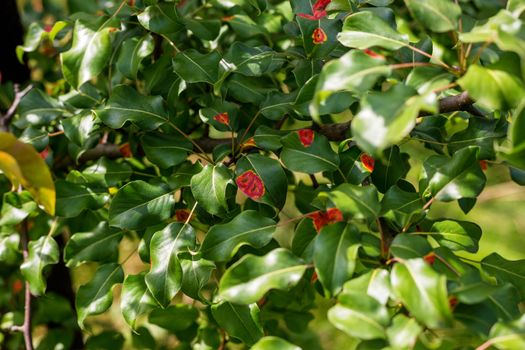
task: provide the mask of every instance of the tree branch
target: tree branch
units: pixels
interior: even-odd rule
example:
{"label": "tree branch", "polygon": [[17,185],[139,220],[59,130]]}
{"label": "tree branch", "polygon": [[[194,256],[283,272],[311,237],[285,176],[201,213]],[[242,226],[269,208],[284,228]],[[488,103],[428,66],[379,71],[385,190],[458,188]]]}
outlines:
{"label": "tree branch", "polygon": [[15,84],[14,87],[15,96],[11,105],[5,114],[0,114],[0,130],[4,131],[8,131],[8,126],[21,100],[33,87],[31,84],[29,85],[21,91],[18,89],[20,88],[18,84]]}
{"label": "tree branch", "polygon": [[[446,97],[439,100],[439,113],[449,113],[457,111],[466,111],[477,116],[483,116],[483,114],[473,106],[474,100],[469,96],[467,92],[453,96]],[[96,160],[102,157],[106,157],[112,159],[122,157],[119,146],[114,144],[107,143],[103,144],[99,144],[94,148],[87,151],[78,159],[82,163],[92,160]],[[341,141],[347,139],[347,132],[350,127],[350,122],[338,123],[320,125],[314,124],[312,128],[328,138],[331,141]],[[206,153],[211,153],[216,146],[223,144],[228,144],[232,142],[230,138],[213,139],[207,136],[198,139],[194,139],[195,143]],[[419,117],[429,116],[430,114],[426,112],[420,112]]]}

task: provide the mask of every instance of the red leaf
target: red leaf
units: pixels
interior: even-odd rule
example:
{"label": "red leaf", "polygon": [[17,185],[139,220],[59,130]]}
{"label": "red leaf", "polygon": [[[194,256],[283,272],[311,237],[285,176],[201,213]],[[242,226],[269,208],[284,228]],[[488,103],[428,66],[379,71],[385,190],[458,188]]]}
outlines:
{"label": "red leaf", "polygon": [[50,33],[53,27],[53,26],[49,24],[46,24],[44,27],[44,31]]}
{"label": "red leaf", "polygon": [[312,15],[304,13],[300,13],[296,15],[299,17],[306,18],[306,19],[313,20],[317,20],[321,19],[315,16],[316,15]]}
{"label": "red leaf", "polygon": [[42,159],[46,159],[47,155],[48,157],[49,151],[49,146],[45,146],[47,147],[42,151],[39,153]]}
{"label": "red leaf", "polygon": [[314,137],[314,131],[310,129],[303,129],[297,131],[299,139],[301,143],[304,147],[308,147],[313,143]]}
{"label": "red leaf", "polygon": [[488,164],[486,160],[480,160],[479,163],[480,166],[483,171],[486,171],[488,168]]}
{"label": "red leaf", "polygon": [[369,172],[373,172],[375,164],[375,160],[369,155],[365,153],[362,153],[360,156],[360,160],[365,169],[369,171]]}
{"label": "red leaf", "polygon": [[177,209],[175,212],[175,217],[177,221],[182,222],[186,222],[190,216],[190,211],[186,209]]}
{"label": "red leaf", "polygon": [[259,176],[252,170],[249,170],[237,177],[236,182],[240,190],[250,198],[254,200],[260,199],[264,195],[265,191],[263,182]]}
{"label": "red leaf", "polygon": [[313,8],[315,14],[315,11],[324,11],[326,8],[331,2],[331,0],[318,0],[314,3]]}
{"label": "red leaf", "polygon": [[385,58],[384,56],[377,53],[369,49],[364,49],[363,52],[369,56],[373,58],[379,58],[383,59]]}
{"label": "red leaf", "polygon": [[424,260],[429,264],[431,265],[434,264],[436,256],[435,255],[433,252],[430,253],[424,256]]}
{"label": "red leaf", "polygon": [[224,112],[219,114],[218,114],[213,117],[214,120],[220,123],[225,125],[229,125],[230,120],[228,112]]}
{"label": "red leaf", "polygon": [[323,29],[319,27],[314,30],[312,36],[314,45],[315,44],[322,44],[327,41],[327,36]]}
{"label": "red leaf", "polygon": [[255,141],[253,137],[248,138],[246,141],[242,143],[240,147],[241,151],[245,151],[249,149],[256,148],[257,148],[256,142]]}
{"label": "red leaf", "polygon": [[121,153],[123,157],[127,158],[131,158],[133,155],[129,143],[125,143],[120,146],[119,147],[120,153]]}
{"label": "red leaf", "polygon": [[331,1],[332,0],[319,0],[313,5],[312,9],[313,11],[313,15],[303,13],[299,13],[297,16],[308,19],[313,20],[319,20],[326,16],[327,15],[326,8]]}
{"label": "red leaf", "polygon": [[318,233],[323,227],[327,225],[332,224],[343,221],[343,214],[339,209],[335,208],[329,208],[326,212],[320,211],[315,212],[308,215],[308,217],[312,218],[314,226]]}
{"label": "red leaf", "polygon": [[317,275],[316,271],[314,271],[311,277],[311,283],[315,283],[318,279],[318,275]]}
{"label": "red leaf", "polygon": [[449,299],[449,305],[451,309],[454,309],[458,303],[458,301],[457,297],[453,296],[450,296]]}
{"label": "red leaf", "polygon": [[23,288],[23,283],[20,279],[16,279],[13,284],[12,286],[12,290],[13,294],[17,294],[21,292]]}

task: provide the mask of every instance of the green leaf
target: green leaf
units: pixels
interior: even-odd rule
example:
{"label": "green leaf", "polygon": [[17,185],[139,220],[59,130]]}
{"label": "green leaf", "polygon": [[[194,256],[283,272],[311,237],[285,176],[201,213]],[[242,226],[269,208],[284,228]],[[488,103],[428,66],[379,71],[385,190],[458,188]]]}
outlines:
{"label": "green leaf", "polygon": [[165,309],[157,309],[151,312],[148,319],[149,322],[172,332],[177,332],[185,330],[192,326],[197,320],[199,316],[199,310],[190,305],[178,304],[176,305],[171,305]]}
{"label": "green leaf", "polygon": [[328,98],[334,93],[340,91],[349,91],[357,94],[361,94],[367,91],[376,83],[379,78],[390,74],[391,68],[385,64],[384,59],[378,58],[373,58],[358,50],[352,50],[340,58],[332,60],[324,65],[319,77],[314,98],[310,107],[311,116],[317,117],[319,113],[319,109],[325,104]]}
{"label": "green leaf", "polygon": [[491,110],[516,107],[525,96],[525,89],[521,80],[507,72],[502,70],[487,68],[476,65],[471,65],[468,69],[467,73],[456,82],[465,90],[481,105]]}
{"label": "green leaf", "polygon": [[24,45],[18,45],[16,48],[16,54],[18,59],[21,64],[24,64],[23,57],[24,52],[32,52],[36,50],[39,46],[42,40],[45,36],[47,32],[43,29],[39,23],[34,22],[29,25],[26,31],[24,39]]}
{"label": "green leaf", "polygon": [[102,314],[109,309],[113,301],[113,288],[124,280],[124,273],[120,264],[112,263],[108,264],[102,265],[97,269],[93,278],[88,283],[81,286],[78,290],[75,301],[78,318],[77,322],[82,329],[84,329],[84,320],[89,316]]}
{"label": "green leaf", "polygon": [[221,56],[216,50],[207,54],[202,54],[193,49],[192,49],[177,53],[173,60],[173,69],[185,82],[192,83],[205,82],[213,85],[219,79],[219,63],[221,60]]}
{"label": "green leaf", "polygon": [[298,283],[307,267],[302,260],[298,258],[289,251],[283,248],[279,248],[273,250],[264,256],[255,256],[250,254],[246,255],[226,270],[220,281],[219,288],[219,295],[224,299],[231,302],[241,304],[248,304],[256,302],[270,289],[288,290],[293,286]]}
{"label": "green leaf", "polygon": [[382,159],[375,162],[374,169],[372,172],[371,177],[373,183],[380,192],[385,193],[400,180],[404,178],[410,169],[409,156],[407,153],[401,153],[398,146],[393,146],[383,152]]}
{"label": "green leaf", "polygon": [[397,50],[409,44],[407,38],[400,34],[379,16],[370,11],[358,12],[346,17],[343,25],[342,32],[338,34],[338,40],[344,45],[351,48],[366,49],[370,47],[377,46],[390,50]]}
{"label": "green leaf", "polygon": [[478,243],[481,237],[481,228],[476,224],[471,222],[454,220],[443,220],[434,222],[430,231],[437,233],[431,236],[436,239],[440,245],[444,246],[452,250],[464,250],[473,253],[478,252]]}
{"label": "green leaf", "polygon": [[224,57],[224,59],[227,63],[229,72],[233,72],[248,76],[253,76],[257,77],[275,70],[285,61],[275,56],[277,54],[268,47],[251,47],[241,42],[234,42]]}
{"label": "green leaf", "polygon": [[228,223],[215,225],[210,228],[205,237],[200,249],[203,258],[215,261],[226,261],[235,255],[241,246],[248,245],[257,248],[262,248],[270,242],[276,229],[275,221],[269,218],[262,216],[259,212],[252,210],[245,210]]}
{"label": "green leaf", "polygon": [[415,90],[405,85],[397,84],[386,92],[376,93],[373,92],[364,97],[361,103],[361,109],[352,122],[352,134],[359,147],[364,151],[376,157],[380,157],[382,151],[399,142],[408,135],[415,125],[417,117],[421,108],[425,102],[421,96],[417,95]]}
{"label": "green leaf", "polygon": [[195,198],[204,209],[211,214],[216,215],[222,215],[228,211],[228,206],[227,199],[228,194],[227,189],[228,185],[233,184],[232,176],[229,169],[221,164],[215,166],[207,164],[201,172],[195,175],[191,179],[191,189]]}
{"label": "green leaf", "polygon": [[251,350],[272,350],[276,349],[283,350],[301,350],[301,348],[282,339],[275,336],[266,336],[261,338],[258,342],[251,347]]}
{"label": "green leaf", "polygon": [[340,292],[345,282],[350,279],[353,274],[355,267],[355,257],[349,254],[351,246],[359,246],[359,230],[354,225],[343,223],[335,223],[337,224],[325,226],[321,231],[315,241],[313,257],[316,270],[319,280],[330,295],[335,295]]}
{"label": "green leaf", "polygon": [[525,346],[525,316],[521,316],[521,318],[513,322],[499,322],[495,324],[492,328],[490,332],[490,339],[484,344],[491,345],[500,350],[510,350],[524,348]]}
{"label": "green leaf", "polygon": [[406,259],[410,259],[422,257],[426,255],[432,251],[432,247],[425,238],[414,234],[405,233],[401,233],[396,235],[390,246],[390,250],[393,255],[397,258]]}
{"label": "green leaf", "polygon": [[139,70],[142,60],[150,55],[154,49],[154,44],[153,37],[149,34],[140,38],[138,37],[134,37],[124,40],[116,64],[119,71],[126,77],[130,79],[137,79],[137,74]]}
{"label": "green leaf", "polygon": [[182,268],[178,254],[195,249],[196,245],[196,233],[191,225],[179,223],[171,223],[162,230],[155,233],[151,239],[150,246],[150,255],[151,265],[150,270],[145,276],[145,281],[152,296],[156,299],[158,303],[164,307],[168,305],[181,288],[182,280]]}
{"label": "green leaf", "polygon": [[351,336],[360,339],[374,339],[379,338],[384,339],[386,336],[385,328],[388,324],[390,320],[388,312],[385,306],[381,304],[374,298],[365,294],[355,292],[342,294],[338,299],[339,303],[328,310],[328,319],[337,328]]}
{"label": "green leaf", "polygon": [[205,300],[200,290],[209,282],[212,272],[216,267],[214,263],[208,260],[202,259],[189,259],[181,258],[180,261],[182,269],[182,284],[181,289],[184,294],[196,300]]}
{"label": "green leaf", "polygon": [[316,231],[312,221],[310,218],[303,218],[296,227],[292,243],[291,249],[294,254],[300,257],[307,262],[311,262],[313,258],[315,243],[315,239],[317,236],[317,231]]}
{"label": "green leaf", "polygon": [[199,38],[203,40],[214,40],[219,34],[221,26],[221,22],[218,20],[196,20],[185,17],[183,20],[186,27],[189,30]]}
{"label": "green leaf", "polygon": [[497,280],[511,283],[520,291],[521,300],[525,299],[525,260],[517,260],[513,261],[507,260],[497,253],[492,253],[484,258],[481,262],[481,266],[484,271],[494,276]]}
{"label": "green leaf", "polygon": [[414,18],[421,22],[427,29],[438,33],[456,30],[458,26],[458,20],[461,14],[461,9],[459,5],[451,0],[405,0],[405,3]]}
{"label": "green leaf", "polygon": [[20,267],[23,277],[29,282],[30,290],[33,295],[41,295],[45,293],[46,285],[46,280],[43,275],[43,271],[46,266],[58,263],[60,254],[58,245],[51,235],[49,234],[29,242],[28,247],[28,256]]}
{"label": "green leaf", "polygon": [[83,170],[82,174],[90,177],[99,178],[103,186],[110,187],[115,186],[120,183],[127,180],[131,176],[132,172],[131,167],[127,163],[123,162],[112,161],[105,158],[101,158],[101,159],[91,166]]}
{"label": "green leaf", "polygon": [[452,136],[447,144],[448,153],[452,155],[458,151],[458,150],[468,146],[477,146],[480,148],[479,159],[495,159],[494,144],[498,139],[503,138],[506,134],[506,126],[503,119],[492,120],[479,118],[470,118],[468,126],[466,129],[456,133]]}
{"label": "green leaf", "polygon": [[249,170],[253,170],[261,179],[264,185],[265,191],[264,195],[259,199],[257,201],[268,204],[278,209],[282,209],[285,203],[288,183],[286,175],[279,161],[259,154],[249,154],[238,161],[236,165],[236,172],[238,176]]}
{"label": "green leaf", "polygon": [[416,320],[408,317],[402,314],[399,314],[394,317],[392,321],[392,325],[387,329],[387,336],[390,343],[395,349],[407,349],[414,348],[418,335],[423,331],[422,327],[418,324]]}
{"label": "green leaf", "polygon": [[379,214],[381,207],[378,198],[377,190],[372,186],[359,186],[348,184],[343,184],[338,186],[329,192],[323,192],[318,195],[322,198],[327,198],[340,210],[346,215],[349,215],[356,219],[361,219],[374,220]]}
{"label": "green leaf", "polygon": [[450,201],[462,198],[473,198],[477,197],[484,187],[486,179],[479,165],[477,157],[480,148],[469,146],[458,151],[450,158],[436,155],[430,157],[425,160],[420,178],[419,184],[420,192],[423,193],[423,197],[431,196],[440,201]]}
{"label": "green leaf", "polygon": [[67,51],[61,54],[62,70],[65,79],[73,88],[78,89],[82,84],[101,73],[107,65],[112,51],[110,36],[111,27],[108,26],[109,20],[105,17],[100,17],[93,21],[89,21],[81,19],[76,20],[73,32],[73,39],[71,48]]}
{"label": "green leaf", "polygon": [[64,252],[64,260],[69,268],[75,267],[87,261],[106,262],[111,262],[116,260],[118,256],[118,245],[124,233],[121,230],[109,228],[107,222],[100,222],[92,232],[78,232],[73,234],[67,243]]}
{"label": "green leaf", "polygon": [[152,32],[160,34],[167,34],[176,32],[184,28],[182,20],[176,9],[176,3],[162,3],[146,7],[137,17],[142,26]]}
{"label": "green leaf", "polygon": [[338,169],[339,163],[339,157],[332,149],[326,137],[318,133],[314,133],[313,142],[307,146],[303,145],[299,137],[298,132],[292,132],[281,139],[283,147],[280,157],[285,167],[292,171],[303,172],[311,174],[324,171],[333,171]]}
{"label": "green leaf", "polygon": [[141,95],[134,89],[125,85],[119,85],[113,89],[113,91],[104,108],[100,109],[94,111],[95,115],[105,124],[114,129],[122,128],[127,121],[132,122],[142,129],[147,131],[154,130],[168,121],[168,118],[163,99],[159,96],[145,96]]}
{"label": "green leaf", "polygon": [[148,160],[162,168],[168,168],[179,164],[186,160],[188,153],[192,151],[193,147],[190,141],[187,140],[175,135],[160,133],[148,133],[141,138],[141,144],[148,159]]}
{"label": "green leaf", "polygon": [[392,186],[385,194],[381,202],[381,210],[380,215],[385,218],[400,231],[411,226],[414,223],[420,220],[424,216],[423,209],[424,203],[418,194],[414,192],[408,192],[403,190],[397,186]]}
{"label": "green leaf", "polygon": [[20,192],[22,193],[10,192],[4,193],[1,207],[0,218],[0,226],[7,225],[16,225],[20,223],[24,220],[33,212],[37,210],[37,205],[32,199],[31,195],[26,191]]}
{"label": "green leaf", "polygon": [[97,120],[93,114],[89,111],[90,112],[86,111],[60,121],[63,127],[65,136],[72,142],[79,146],[84,146],[84,145],[91,135],[90,134],[96,129],[97,125]]}
{"label": "green leaf", "polygon": [[51,215],[55,215],[55,205],[56,199],[55,190],[55,186],[49,169],[44,161],[32,146],[17,140],[14,135],[4,132],[0,132],[0,169],[15,188],[20,185],[27,189],[32,195],[37,203],[43,206],[44,210]]}
{"label": "green leaf", "polygon": [[143,315],[158,307],[158,305],[153,297],[150,293],[147,287],[144,279],[145,273],[142,273],[137,275],[128,275],[124,281],[121,294],[120,308],[123,316],[126,322],[132,329],[136,329],[136,324],[139,316]]}
{"label": "green leaf", "polygon": [[88,187],[62,180],[58,180],[55,184],[56,188],[56,198],[57,202],[56,211],[56,216],[67,217],[76,217],[83,211],[86,209],[90,209],[95,210],[101,208],[109,200],[109,195],[106,191],[102,192],[95,192]]}
{"label": "green leaf", "polygon": [[213,305],[211,309],[213,317],[222,328],[224,328],[229,335],[244,342],[246,345],[250,346],[256,343],[264,335],[259,316],[260,311],[256,304],[246,305],[237,305],[227,302],[221,302],[221,303]]}
{"label": "green leaf", "polygon": [[450,325],[452,321],[452,316],[447,298],[446,277],[437,273],[422,259],[409,259],[394,265],[391,276],[391,280],[392,290],[409,311],[418,321],[431,328],[438,328]]}
{"label": "green leaf", "polygon": [[174,202],[173,194],[162,186],[149,184],[140,180],[130,182],[120,189],[115,196],[112,201],[109,208],[109,221],[110,225],[124,229],[141,229],[158,223],[169,218]]}
{"label": "green leaf", "polygon": [[508,133],[508,137],[510,145],[508,147],[500,149],[500,155],[508,162],[521,170],[525,170],[525,134],[524,130],[525,124],[525,104],[520,106],[514,114]]}

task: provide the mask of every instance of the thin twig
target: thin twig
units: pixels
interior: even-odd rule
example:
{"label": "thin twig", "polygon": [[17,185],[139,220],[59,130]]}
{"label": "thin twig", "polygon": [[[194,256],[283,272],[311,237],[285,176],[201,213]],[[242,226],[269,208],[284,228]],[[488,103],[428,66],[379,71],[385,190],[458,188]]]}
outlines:
{"label": "thin twig", "polygon": [[[30,290],[29,282],[26,279],[25,284],[25,291],[24,314],[24,322],[22,328],[26,350],[33,350],[32,335],[31,331],[32,317],[31,302],[32,296]],[[22,229],[21,236],[23,257],[26,261],[28,258],[28,226],[27,219],[22,222]]]}
{"label": "thin twig", "polygon": [[13,117],[18,106],[22,99],[33,87],[31,84],[29,85],[21,91],[18,89],[20,88],[18,84],[15,84],[14,87],[15,95],[13,101],[11,105],[4,115],[0,115],[0,129],[4,131],[8,131],[8,126],[10,122]]}

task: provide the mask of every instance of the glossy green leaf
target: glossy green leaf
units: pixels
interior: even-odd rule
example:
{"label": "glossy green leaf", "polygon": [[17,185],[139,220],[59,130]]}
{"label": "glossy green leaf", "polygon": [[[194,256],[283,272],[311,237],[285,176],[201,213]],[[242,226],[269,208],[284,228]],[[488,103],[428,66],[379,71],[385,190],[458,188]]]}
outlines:
{"label": "glossy green leaf", "polygon": [[310,111],[314,117],[318,115],[318,111],[326,102],[329,96],[338,91],[348,91],[359,94],[364,93],[372,87],[380,77],[385,76],[390,74],[391,68],[385,64],[384,59],[378,58],[373,58],[358,50],[353,50],[338,59],[333,60],[327,63],[320,74],[316,89],[316,92],[310,108]]}
{"label": "glossy green leaf", "polygon": [[339,329],[351,336],[361,339],[365,339],[386,338],[385,328],[388,324],[390,319],[388,312],[385,306],[380,304],[377,300],[365,294],[355,292],[342,294],[338,299],[339,303],[331,308],[328,312],[328,320]]}
{"label": "glossy green leaf", "polygon": [[80,113],[71,117],[61,120],[61,124],[64,130],[64,133],[69,140],[79,146],[83,146],[89,138],[91,133],[97,128],[98,121],[90,110],[89,112]]}
{"label": "glossy green leaf", "polygon": [[171,212],[174,201],[173,194],[162,186],[149,184],[141,180],[130,182],[120,189],[111,202],[109,209],[109,225],[125,229],[141,229],[156,224],[170,217]]}
{"label": "glossy green leaf", "polygon": [[112,51],[111,45],[109,20],[105,17],[100,17],[93,21],[78,19],[75,23],[73,34],[73,42],[71,48],[67,51],[61,54],[62,70],[64,77],[69,84],[77,90],[85,82],[100,74],[107,65]]}
{"label": "glossy green leaf", "polygon": [[87,176],[96,178],[100,178],[101,183],[105,186],[110,187],[115,186],[122,182],[128,180],[132,173],[131,167],[127,163],[123,162],[112,161],[105,158],[101,158],[101,159],[91,166],[86,168],[82,173]]}
{"label": "glossy green leaf", "polygon": [[494,276],[500,281],[512,283],[519,290],[522,301],[525,297],[525,269],[524,260],[514,260],[516,261],[507,260],[497,253],[493,253],[485,257],[481,262],[481,266],[484,271]]}
{"label": "glossy green leaf", "polygon": [[206,40],[213,40],[219,35],[221,24],[219,20],[204,20],[198,19],[200,20],[191,19],[187,17],[183,19],[185,27],[189,30],[194,34],[201,39]]}
{"label": "glossy green leaf", "polygon": [[256,304],[246,305],[238,305],[227,302],[222,302],[212,306],[211,310],[214,318],[220,326],[224,328],[228,333],[231,336],[242,341],[249,346],[254,344],[264,335],[259,316],[260,311]]}
{"label": "glossy green leaf", "polygon": [[92,232],[78,232],[73,234],[67,243],[64,252],[64,260],[68,267],[75,267],[87,261],[106,262],[112,262],[116,260],[118,256],[118,245],[124,233],[121,230],[109,228],[107,222],[100,222]]}
{"label": "glossy green leaf", "polygon": [[256,248],[261,248],[268,244],[272,238],[272,236],[276,229],[275,221],[269,218],[263,216],[258,212],[251,210],[245,210],[228,223],[215,225],[210,228],[205,237],[200,249],[202,256],[206,259],[216,261],[226,261],[233,257],[241,246],[245,245],[249,245]]}
{"label": "glossy green leaf", "polygon": [[153,297],[150,293],[146,285],[144,278],[145,274],[143,273],[136,275],[128,275],[125,279],[123,283],[121,295],[120,308],[123,316],[127,324],[133,329],[135,329],[139,317],[150,312],[158,306]]}
{"label": "glossy green leaf", "polygon": [[390,188],[398,183],[401,179],[405,178],[410,169],[409,156],[407,153],[401,152],[398,146],[393,146],[383,152],[381,159],[378,159],[374,164],[374,169],[371,174],[371,180],[378,190],[379,192],[383,193],[387,192]]}
{"label": "glossy green leaf", "polygon": [[253,350],[271,350],[275,349],[286,350],[301,350],[301,348],[281,338],[274,336],[266,336],[262,338],[250,348]]}
{"label": "glossy green leaf", "polygon": [[233,183],[232,176],[228,168],[221,164],[216,166],[210,165],[206,165],[201,172],[191,178],[191,189],[195,198],[204,209],[211,214],[216,215],[221,215],[228,211],[228,205],[227,201],[228,197],[227,187]]}
{"label": "glossy green leaf", "polygon": [[411,259],[423,257],[432,251],[432,247],[425,238],[414,234],[404,233],[398,233],[395,237],[390,246],[390,251],[396,258],[407,259]]}
{"label": "glossy green leaf", "polygon": [[163,308],[167,306],[180,289],[182,284],[182,268],[178,254],[195,249],[196,243],[196,234],[191,225],[180,223],[171,223],[162,230],[155,233],[151,239],[150,246],[150,253],[151,265],[150,270],[145,276],[145,281],[148,288],[152,295]]}
{"label": "glossy green leaf", "polygon": [[392,289],[395,294],[408,310],[418,321],[431,328],[437,328],[450,325],[452,321],[452,316],[447,298],[446,277],[437,273],[422,259],[409,259],[394,265],[391,276],[391,281]]}
{"label": "glossy green leaf", "polygon": [[30,125],[36,126],[37,125],[44,125],[51,122],[60,116],[70,115],[61,102],[47,95],[39,89],[31,89],[22,99],[18,107],[18,112],[21,118],[19,120],[15,120],[13,124],[20,128],[24,128]]}
{"label": "glossy green leaf", "polygon": [[261,179],[264,185],[265,191],[264,195],[259,199],[257,201],[268,204],[280,210],[284,205],[286,200],[287,184],[287,177],[281,165],[277,160],[258,154],[251,154],[241,158],[237,163],[236,170],[237,176],[249,170],[253,170]]}
{"label": "glossy green leaf", "polygon": [[10,192],[4,193],[3,198],[0,214],[0,226],[7,225],[16,225],[20,223],[25,219],[33,212],[37,210],[37,205],[32,199],[31,195],[26,191],[19,193]]}
{"label": "glossy green leaf", "polygon": [[146,7],[137,17],[141,25],[152,32],[160,34],[167,34],[179,31],[184,28],[182,19],[177,11],[175,3],[161,3]]}
{"label": "glossy green leaf", "polygon": [[431,235],[442,245],[452,250],[464,250],[473,253],[477,252],[478,248],[478,243],[481,237],[481,228],[475,223],[465,221],[447,220],[443,220],[434,222],[430,231],[436,233]]}
{"label": "glossy green leaf", "polygon": [[461,13],[461,9],[458,4],[451,0],[405,0],[405,3],[414,18],[421,22],[425,27],[432,31],[441,33],[449,31],[456,30],[458,26],[458,20]]}
{"label": "glossy green leaf", "polygon": [[151,312],[148,318],[149,323],[151,323],[168,330],[174,332],[182,331],[189,328],[197,319],[199,317],[199,313],[197,309],[190,305],[178,304],[176,305],[171,305],[164,309],[157,309]]}
{"label": "glossy green leaf", "polygon": [[419,187],[424,197],[431,196],[440,201],[450,201],[462,198],[473,198],[477,197],[484,187],[486,179],[479,165],[477,157],[480,148],[474,147],[466,147],[456,152],[451,158],[440,156],[432,156],[425,160],[420,178]]}
{"label": "glossy green leaf", "polygon": [[468,127],[464,130],[454,134],[450,139],[447,145],[448,152],[452,155],[460,149],[469,146],[477,146],[480,148],[479,159],[492,159],[495,157],[494,146],[494,142],[506,135],[506,129],[505,124],[502,119],[494,120],[489,120],[478,118],[470,118]]}
{"label": "glossy green leaf", "polygon": [[142,129],[147,130],[153,130],[157,128],[168,121],[167,113],[162,98],[158,96],[145,96],[141,95],[134,89],[125,85],[119,85],[113,89],[113,91],[104,108],[100,109],[94,111],[95,115],[105,124],[112,128],[117,129],[122,128],[127,121],[132,122]]}
{"label": "glossy green leaf", "polygon": [[150,55],[154,49],[153,37],[149,34],[140,38],[139,37],[135,37],[125,40],[122,44],[121,50],[116,63],[118,70],[126,77],[130,79],[136,79],[142,60]]}
{"label": "glossy green leaf", "polygon": [[525,317],[523,316],[516,321],[507,323],[503,322],[499,322],[495,324],[492,328],[490,332],[490,339],[484,344],[491,345],[500,350],[510,350],[517,349],[525,347]]}
{"label": "glossy green leaf", "polygon": [[314,248],[315,244],[315,239],[317,236],[317,232],[310,218],[305,218],[300,221],[297,225],[295,231],[292,243],[291,249],[294,254],[300,257],[307,262],[313,261]]}
{"label": "glossy green leaf", "polygon": [[414,192],[408,192],[403,190],[397,186],[392,186],[385,194],[381,202],[381,210],[380,215],[387,219],[391,223],[400,230],[409,226],[423,217],[423,209],[424,203],[418,194]]}
{"label": "glossy green leaf", "polygon": [[25,279],[29,284],[32,295],[41,295],[45,293],[47,283],[45,277],[43,276],[44,268],[50,265],[57,264],[59,261],[59,246],[52,236],[48,234],[37,239],[29,242],[28,247],[28,256],[20,267],[21,272]]}
{"label": "glossy green leaf", "polygon": [[340,210],[345,214],[353,217],[357,219],[365,219],[372,220],[377,217],[381,208],[379,203],[377,190],[372,186],[359,186],[348,184],[343,184],[338,186],[329,192],[324,192],[319,195],[322,198],[327,198]]}
{"label": "glossy green leaf", "polygon": [[219,79],[219,62],[221,61],[221,57],[219,53],[215,51],[206,54],[202,54],[195,50],[191,49],[178,53],[173,59],[173,69],[183,80],[189,83],[205,82],[213,85]]}
{"label": "glossy green leaf", "polygon": [[234,72],[248,76],[259,76],[272,71],[278,69],[283,61],[277,57],[275,52],[266,47],[251,47],[239,42],[235,42],[224,56],[224,59],[227,63],[230,72]]}
{"label": "glossy green leaf", "polygon": [[423,329],[418,323],[415,319],[406,316],[402,314],[399,314],[394,317],[392,321],[392,325],[387,329],[387,336],[390,343],[395,349],[413,348],[416,342],[418,336]]}
{"label": "glossy green leaf", "polygon": [[202,259],[186,259],[181,258],[180,261],[182,269],[182,282],[181,289],[184,294],[197,300],[206,300],[202,295],[201,290],[209,282],[212,272],[216,267],[214,263],[208,260]]}
{"label": "glossy green leaf", "polygon": [[193,148],[191,142],[178,136],[158,133],[148,133],[141,138],[141,143],[148,160],[162,168],[168,168],[179,164],[186,160],[188,152],[191,152]]}
{"label": "glossy green leaf", "polygon": [[311,174],[324,171],[334,171],[338,169],[339,163],[339,157],[332,149],[326,137],[318,133],[314,133],[313,142],[307,146],[303,145],[299,137],[298,132],[293,132],[281,139],[283,147],[280,157],[285,167],[292,171],[303,172]]}
{"label": "glossy green leaf", "polygon": [[219,295],[224,299],[233,303],[246,304],[257,302],[265,293],[271,289],[288,290],[293,286],[299,282],[306,268],[302,260],[298,258],[289,251],[283,248],[278,248],[263,256],[246,255],[226,270],[220,281],[219,288]]}
{"label": "glossy green leaf", "polygon": [[479,104],[487,108],[491,109],[512,108],[517,106],[520,101],[525,97],[525,90],[520,79],[503,70],[494,69],[482,67],[478,65],[471,65],[464,76],[458,80],[458,84],[472,96]]}
{"label": "glossy green leaf", "polygon": [[401,141],[404,137],[408,135],[415,125],[416,119],[424,102],[416,93],[412,88],[404,85],[398,84],[386,92],[378,93],[371,93],[364,98],[361,103],[361,109],[351,124],[352,128],[352,133],[359,147],[364,151],[373,156],[381,156],[381,152],[387,148]]}
{"label": "glossy green leaf", "polygon": [[313,256],[315,268],[319,279],[323,286],[329,293],[329,295],[335,295],[339,293],[346,281],[350,279],[353,274],[355,267],[355,257],[350,252],[351,246],[359,246],[359,230],[354,225],[342,223],[325,226],[321,231],[315,241]]}
{"label": "glossy green leaf", "polygon": [[338,36],[338,40],[344,45],[351,48],[366,49],[370,47],[377,46],[391,50],[396,50],[408,44],[407,38],[400,34],[379,16],[370,11],[363,11],[352,14],[345,19],[342,31]]}
{"label": "glossy green leaf", "polygon": [[109,200],[109,194],[105,191],[97,192],[85,186],[62,180],[58,180],[55,184],[56,188],[56,198],[57,202],[56,211],[56,216],[69,217],[73,217],[77,216],[86,209],[90,209],[94,210],[102,207]]}
{"label": "glossy green leaf", "polygon": [[84,321],[88,316],[99,315],[109,309],[113,301],[113,290],[116,285],[122,283],[124,279],[124,272],[119,264],[113,263],[102,265],[97,269],[92,279],[88,283],[81,286],[78,290],[75,301],[78,318],[77,322],[81,328],[84,328]]}

